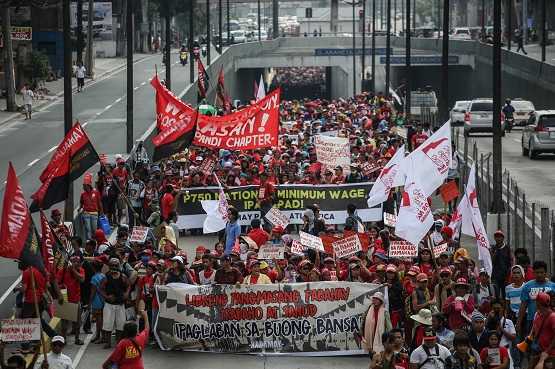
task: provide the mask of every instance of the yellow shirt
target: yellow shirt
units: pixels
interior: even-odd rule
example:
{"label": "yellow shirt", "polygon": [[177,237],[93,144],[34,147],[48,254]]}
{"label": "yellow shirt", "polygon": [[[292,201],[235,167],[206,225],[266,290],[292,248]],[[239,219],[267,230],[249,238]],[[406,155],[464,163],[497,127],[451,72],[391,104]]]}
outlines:
{"label": "yellow shirt", "polygon": [[272,282],[270,278],[266,275],[262,273],[260,273],[256,282],[257,283],[251,283],[251,276],[253,275],[249,275],[244,279],[243,284],[272,284]]}

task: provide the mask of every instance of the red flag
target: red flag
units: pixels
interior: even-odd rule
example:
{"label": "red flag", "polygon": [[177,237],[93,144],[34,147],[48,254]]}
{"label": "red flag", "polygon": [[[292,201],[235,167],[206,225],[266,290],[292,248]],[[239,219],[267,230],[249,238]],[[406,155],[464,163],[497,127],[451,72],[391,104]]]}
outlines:
{"label": "red flag", "polygon": [[160,132],[171,126],[177,121],[183,119],[186,114],[194,114],[195,109],[186,104],[178,98],[162,84],[157,75],[151,80],[151,84],[156,91],[156,105],[157,127]]}
{"label": "red flag", "polygon": [[55,238],[47,218],[42,210],[40,211],[41,229],[42,233],[41,238],[41,252],[45,268],[49,273],[53,273],[54,261],[54,252]]}
{"label": "red flag", "polygon": [[197,82],[198,88],[198,96],[201,98],[206,98],[206,94],[208,89],[209,79],[209,78],[204,67],[200,58],[197,59],[198,74],[198,78]]}
{"label": "red flag", "polygon": [[190,146],[193,140],[195,133],[196,124],[200,115],[195,109],[192,113],[182,114],[179,119],[173,122],[173,124],[168,126],[152,139],[154,146],[153,162],[156,162],[182,151],[186,148]]}
{"label": "red flag", "polygon": [[218,78],[217,91],[217,97],[219,101],[220,106],[224,109],[225,113],[228,114],[231,112],[231,104],[230,99],[225,90],[224,77],[223,66],[220,70]]}
{"label": "red flag", "polygon": [[0,256],[19,260],[24,264],[28,266],[33,266],[44,272],[44,266],[40,252],[39,245],[39,238],[29,210],[21,187],[14,169],[10,161],[4,196],[2,216],[0,227]]}
{"label": "red flag", "polygon": [[35,212],[41,209],[48,209],[55,204],[66,200],[69,194],[71,166],[70,152],[68,151],[61,159],[57,167],[53,168],[53,170],[35,193],[31,197],[33,201],[30,208],[30,212]]}

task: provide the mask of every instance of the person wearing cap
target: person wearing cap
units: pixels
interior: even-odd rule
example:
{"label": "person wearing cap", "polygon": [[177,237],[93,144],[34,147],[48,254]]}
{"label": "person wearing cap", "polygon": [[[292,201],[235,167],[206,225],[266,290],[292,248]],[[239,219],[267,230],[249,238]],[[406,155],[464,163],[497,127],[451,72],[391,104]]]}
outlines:
{"label": "person wearing cap", "polygon": [[471,315],[471,328],[469,334],[471,345],[476,351],[480,352],[483,348],[488,346],[488,332],[485,325],[485,317],[478,311],[474,311]]}
{"label": "person wearing cap", "polygon": [[424,273],[419,273],[416,278],[417,284],[416,289],[412,292],[411,297],[411,305],[413,313],[418,313],[422,309],[435,309],[435,298],[432,300],[430,292],[428,288],[428,276]]}
{"label": "person wearing cap", "polygon": [[412,265],[406,273],[405,277],[403,280],[403,288],[406,294],[410,296],[416,288],[417,286],[416,276],[421,273],[420,272],[420,268],[416,265]]}
{"label": "person wearing cap", "polygon": [[164,189],[164,193],[160,200],[160,205],[162,221],[167,221],[171,213],[174,209],[176,204],[175,203],[175,198],[173,193],[174,191],[172,184],[167,184]]}
{"label": "person wearing cap", "polygon": [[254,259],[249,263],[250,274],[243,279],[243,284],[272,284],[272,282],[267,275],[260,272],[261,264],[259,260]]}
{"label": "person wearing cap", "polygon": [[402,320],[404,315],[404,311],[403,288],[400,281],[398,272],[397,268],[394,264],[390,264],[386,266],[386,271],[385,275],[386,279],[385,282],[388,286],[389,308],[392,326],[393,328],[397,328],[400,324]]}
{"label": "person wearing cap", "polygon": [[444,369],[446,361],[451,355],[451,352],[444,346],[437,342],[436,334],[434,330],[430,325],[424,328],[423,337],[423,342],[410,354],[410,369]]}
{"label": "person wearing cap", "polygon": [[444,267],[439,270],[439,279],[438,283],[435,283],[434,292],[434,296],[436,300],[437,311],[442,311],[442,309],[449,296],[454,295],[454,284],[451,278],[452,272],[449,267]]}
{"label": "person wearing cap", "polygon": [[120,259],[114,258],[109,259],[109,270],[105,278],[100,285],[99,291],[105,302],[103,310],[103,324],[104,348],[111,348],[111,335],[115,327],[116,333],[116,338],[120,339],[126,319],[125,308],[125,301],[129,298],[130,284],[127,277],[121,271]]}
{"label": "person wearing cap", "polygon": [[258,188],[257,199],[258,204],[260,208],[260,219],[264,219],[264,222],[269,226],[267,222],[264,217],[267,212],[271,209],[275,201],[276,191],[274,186],[268,179],[268,175],[265,171],[260,174],[260,183]]}
{"label": "person wearing cap", "polygon": [[232,285],[239,284],[243,281],[243,277],[238,269],[232,266],[232,259],[230,255],[226,255],[224,254],[221,259],[221,268],[216,271],[215,278],[215,284],[227,284]]}
{"label": "person wearing cap", "polygon": [[129,218],[128,220],[130,226],[139,226],[143,223],[141,218],[143,205],[145,185],[141,180],[137,171],[134,171],[132,177],[132,178],[127,184],[127,191],[126,193],[129,200],[129,205],[127,209],[128,214]]}
{"label": "person wearing cap", "polygon": [[[80,335],[81,323],[80,319],[81,315],[80,311],[81,309],[81,284],[85,279],[85,272],[81,264],[81,256],[72,256],[68,264],[58,271],[57,275],[57,279],[59,286],[65,286],[67,293],[67,301],[70,303],[77,304],[79,307],[78,317],[77,321],[72,324],[75,335],[75,345],[83,345],[83,341],[80,340]],[[62,336],[66,337],[67,330],[71,322],[66,320],[62,320]]]}
{"label": "person wearing cap", "polygon": [[384,296],[382,292],[377,291],[372,296],[372,303],[367,312],[364,320],[362,324],[363,329],[362,346],[364,349],[370,353],[378,353],[383,351],[384,347],[381,339],[383,334],[391,330],[392,328],[389,313],[384,304]]}
{"label": "person wearing cap", "polygon": [[58,238],[63,245],[67,241],[68,241],[71,236],[71,232],[70,232],[68,227],[64,224],[62,214],[59,209],[53,209],[51,212],[51,220],[48,222],[51,228],[54,233]]}
{"label": "person wearing cap", "polygon": [[193,277],[191,271],[187,269],[187,258],[185,254],[173,256],[170,260],[172,263],[172,267],[168,270],[165,281],[166,284],[175,283],[181,283],[193,285],[196,284]]}
{"label": "person wearing cap", "polygon": [[505,241],[505,236],[502,230],[497,230],[494,235],[495,244],[490,246],[491,260],[492,263],[495,267],[491,270],[491,281],[498,287],[495,297],[505,298],[505,290],[504,288],[509,278],[511,267],[513,263],[513,256],[509,246]]}
{"label": "person wearing cap", "polygon": [[81,218],[82,218],[84,226],[84,233],[85,239],[89,239],[93,238],[96,228],[97,230],[98,216],[102,214],[102,209],[101,196],[97,189],[93,188],[92,183],[92,175],[87,173],[83,182],[83,191],[80,196],[80,203],[79,210],[82,214]]}
{"label": "person wearing cap", "polygon": [[125,323],[121,339],[112,353],[102,365],[102,369],[111,369],[115,367],[122,369],[144,369],[143,358],[143,354],[145,347],[148,343],[150,327],[149,319],[147,314],[144,310],[140,310],[139,313],[144,322],[144,327],[142,331],[138,333],[138,325],[134,322],[129,322]]}
{"label": "person wearing cap", "polygon": [[[517,325],[517,329],[522,328],[521,332],[523,337],[527,335],[531,328],[536,311],[536,296],[541,292],[549,293],[555,291],[555,283],[547,279],[547,263],[541,260],[538,260],[533,263],[534,279],[525,283],[522,289],[521,296],[521,303]],[[524,326],[521,324],[527,324]]]}
{"label": "person wearing cap", "polygon": [[455,294],[448,297],[442,307],[442,311],[448,318],[449,327],[453,330],[462,329],[468,326],[469,321],[464,316],[470,316],[474,310],[474,298],[470,293],[470,286],[465,278],[458,278],[454,285],[454,290]]}
{"label": "person wearing cap", "polygon": [[54,336],[51,340],[51,351],[47,355],[47,364],[45,367],[42,354],[36,364],[41,366],[41,368],[58,369],[73,369],[73,362],[71,358],[62,352],[66,344],[65,340],[63,336]]}
{"label": "person wearing cap", "polygon": [[436,331],[436,335],[438,342],[449,349],[453,349],[453,341],[455,333],[447,328],[446,323],[447,325],[447,319],[444,314],[439,312],[439,313],[432,314],[432,328]]}
{"label": "person wearing cap", "polygon": [[535,314],[530,335],[535,343],[534,347],[531,350],[531,355],[528,367],[529,369],[538,368],[543,368],[546,360],[555,358],[555,313],[551,308],[551,295],[545,292],[539,292],[536,297],[536,308],[537,310]]}

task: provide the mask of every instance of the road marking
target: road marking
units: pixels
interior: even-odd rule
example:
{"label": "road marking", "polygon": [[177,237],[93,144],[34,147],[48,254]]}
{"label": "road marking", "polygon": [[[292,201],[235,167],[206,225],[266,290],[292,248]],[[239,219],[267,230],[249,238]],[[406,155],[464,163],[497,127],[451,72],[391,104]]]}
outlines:
{"label": "road marking", "polygon": [[37,163],[40,159],[41,158],[38,158],[32,161],[28,164],[26,165],[29,167],[30,167]]}
{"label": "road marking", "polygon": [[114,104],[112,104],[108,105],[103,109],[106,110],[110,109],[113,105]]}
{"label": "road marking", "polygon": [[86,127],[87,126],[89,122],[87,121],[83,123],[82,126],[82,127]]}
{"label": "road marking", "polygon": [[96,116],[98,116],[102,114],[102,112],[99,112],[95,113]]}
{"label": "road marking", "polygon": [[72,366],[73,368],[77,368],[79,364],[79,363],[83,356],[90,343],[92,340],[93,334],[89,334],[85,339],[83,344],[78,351],[73,361]]}
{"label": "road marking", "polygon": [[12,292],[15,287],[20,283],[22,278],[21,275],[20,275],[4,293],[0,298],[0,305],[2,305],[5,300]]}
{"label": "road marking", "polygon": [[133,90],[135,91],[139,89],[140,87],[141,86],[136,86],[136,88],[135,86]]}
{"label": "road marking", "polygon": [[58,146],[56,145],[54,146],[48,150],[48,153],[50,153],[56,149],[57,149]]}
{"label": "road marking", "polygon": [[148,82],[144,81],[141,83],[141,86],[147,85],[145,84]]}
{"label": "road marking", "polygon": [[513,139],[514,142],[521,143],[521,140],[515,139]]}
{"label": "road marking", "polygon": [[121,97],[117,98],[114,102],[114,104],[121,102],[122,98],[123,97]]}

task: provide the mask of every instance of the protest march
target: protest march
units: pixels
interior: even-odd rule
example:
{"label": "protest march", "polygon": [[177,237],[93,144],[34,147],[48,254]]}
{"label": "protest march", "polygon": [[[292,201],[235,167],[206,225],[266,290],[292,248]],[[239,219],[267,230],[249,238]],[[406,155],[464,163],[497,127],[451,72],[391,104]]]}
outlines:
{"label": "protest march", "polygon": [[[16,173],[23,171],[10,163],[0,222],[0,256],[17,260],[22,276],[14,316],[1,322],[1,342],[20,346],[20,353],[55,367],[47,349],[50,345],[57,358],[65,345],[83,345],[84,336],[107,349],[103,368],[143,368],[142,357],[155,350],[187,352],[338,356],[366,355],[371,369],[538,369],[555,367],[555,282],[543,260],[533,260],[525,248],[511,248],[502,229],[486,230],[478,202],[475,165],[460,162],[454,148],[450,121],[438,127],[407,120],[390,95],[365,93],[347,98],[283,100],[279,88],[260,94],[244,105],[232,107],[220,74],[215,114],[179,100],[155,75],[150,83],[156,94],[156,132],[149,142],[139,142],[129,157],[99,154],[78,121],[63,139],[37,181],[37,189],[28,203]],[[76,218],[64,219],[61,209],[72,184],[81,188]],[[212,235],[214,244],[190,245],[192,236]],[[53,329],[47,322],[58,317],[62,323]]]}

